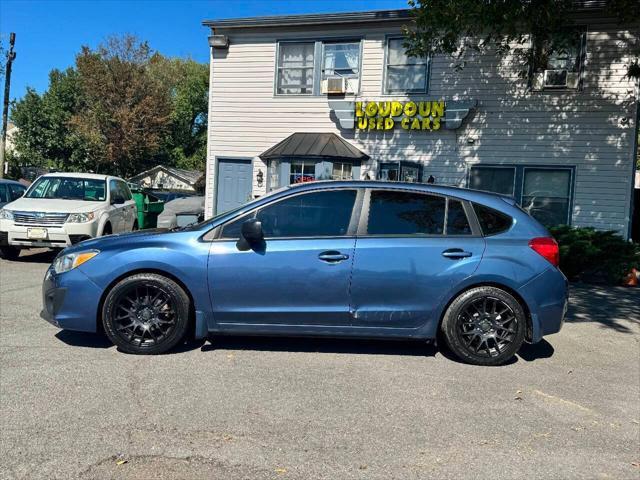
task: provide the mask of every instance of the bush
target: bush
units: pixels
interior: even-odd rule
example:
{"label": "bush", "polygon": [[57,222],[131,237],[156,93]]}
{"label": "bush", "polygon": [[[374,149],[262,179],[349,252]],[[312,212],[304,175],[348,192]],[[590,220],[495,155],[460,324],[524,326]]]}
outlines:
{"label": "bush", "polygon": [[574,228],[567,226],[552,227],[550,231],[557,241],[560,247],[560,268],[569,279],[597,283],[619,284],[632,267],[640,268],[640,245],[626,241],[613,231],[601,231],[590,228]]}

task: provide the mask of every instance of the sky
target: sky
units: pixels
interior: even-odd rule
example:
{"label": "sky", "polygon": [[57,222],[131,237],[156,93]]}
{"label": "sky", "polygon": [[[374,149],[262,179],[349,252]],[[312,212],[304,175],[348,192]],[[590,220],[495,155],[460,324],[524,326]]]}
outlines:
{"label": "sky", "polygon": [[[207,41],[208,29],[202,26],[202,20],[256,16],[406,8],[407,0],[147,0],[0,0],[0,37],[4,48],[8,48],[9,32],[16,32],[16,59],[13,64],[11,83],[11,99],[23,97],[28,85],[42,93],[48,86],[48,72],[54,68],[63,69],[74,64],[74,60],[82,45],[94,47],[110,35],[129,33],[149,42],[152,48],[167,56],[190,57],[198,61],[207,62],[209,53]],[[0,88],[4,87],[4,77]]]}

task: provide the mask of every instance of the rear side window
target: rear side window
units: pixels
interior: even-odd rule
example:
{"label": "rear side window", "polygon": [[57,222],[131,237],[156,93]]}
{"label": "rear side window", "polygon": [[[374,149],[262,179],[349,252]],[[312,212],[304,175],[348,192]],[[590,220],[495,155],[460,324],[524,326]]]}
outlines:
{"label": "rear side window", "polygon": [[511,217],[486,206],[474,203],[473,206],[481,228],[483,233],[485,236],[494,235],[507,231],[511,227],[513,220]]}
{"label": "rear side window", "polygon": [[371,192],[370,207],[367,231],[369,235],[405,235],[417,234],[442,235],[444,231],[445,209],[445,198],[431,195],[410,192],[377,190]]}
{"label": "rear side window", "polygon": [[446,235],[471,235],[472,231],[466,215],[461,201],[450,199],[448,201]]}

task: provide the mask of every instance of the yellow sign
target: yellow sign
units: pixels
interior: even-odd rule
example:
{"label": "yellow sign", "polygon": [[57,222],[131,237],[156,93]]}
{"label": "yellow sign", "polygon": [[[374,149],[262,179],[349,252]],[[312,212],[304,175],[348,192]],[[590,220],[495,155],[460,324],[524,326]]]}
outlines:
{"label": "yellow sign", "polygon": [[360,130],[392,130],[398,122],[403,130],[421,130],[432,131],[441,129],[441,120],[445,112],[445,100],[434,101],[407,102],[389,101],[355,102],[356,128]]}

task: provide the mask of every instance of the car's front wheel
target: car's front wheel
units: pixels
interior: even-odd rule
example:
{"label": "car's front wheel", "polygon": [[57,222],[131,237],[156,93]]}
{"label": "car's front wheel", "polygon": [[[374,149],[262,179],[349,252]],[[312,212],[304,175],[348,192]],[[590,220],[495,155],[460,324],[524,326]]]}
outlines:
{"label": "car's front wheel", "polygon": [[453,301],[447,310],[443,319],[442,328],[447,345],[454,354],[464,362],[477,365],[501,365],[512,359],[524,341],[526,329],[526,315],[520,303],[509,293],[496,287],[484,286],[465,291]]}
{"label": "car's front wheel", "polygon": [[16,247],[10,246],[2,246],[4,247],[0,247],[0,258],[6,259],[9,260],[15,260],[19,257],[20,253],[20,249]]}
{"label": "car's front wheel", "polygon": [[135,354],[157,354],[166,352],[184,340],[188,329],[190,300],[183,288],[174,281],[164,276],[151,273],[140,273],[123,279],[110,290],[105,299],[102,311],[102,318],[105,332],[111,341],[123,351]]}

